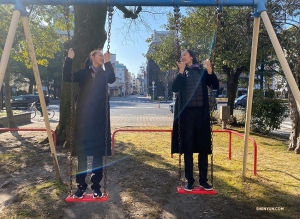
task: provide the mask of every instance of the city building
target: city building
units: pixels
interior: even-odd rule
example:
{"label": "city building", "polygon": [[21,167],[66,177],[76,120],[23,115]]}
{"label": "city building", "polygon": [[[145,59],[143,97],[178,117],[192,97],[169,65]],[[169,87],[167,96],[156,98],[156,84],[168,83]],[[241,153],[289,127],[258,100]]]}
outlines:
{"label": "city building", "polygon": [[[171,71],[165,72],[160,71],[160,67],[156,64],[154,60],[149,59],[147,62],[146,73],[145,82],[144,82],[146,86],[145,91],[146,93],[151,95],[153,99],[157,99],[159,97],[168,98],[173,96],[171,91],[168,88],[172,80],[169,76]],[[167,38],[167,37],[174,32],[170,31],[158,31],[154,30],[152,43],[151,41],[148,52],[152,51],[151,50],[151,47],[155,45],[159,45],[162,41],[163,38]]]}

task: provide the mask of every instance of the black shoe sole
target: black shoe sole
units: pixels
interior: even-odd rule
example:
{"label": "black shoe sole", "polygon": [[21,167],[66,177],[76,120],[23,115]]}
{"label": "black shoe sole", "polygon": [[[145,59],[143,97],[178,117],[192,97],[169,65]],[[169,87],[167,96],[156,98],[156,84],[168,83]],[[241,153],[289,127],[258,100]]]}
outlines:
{"label": "black shoe sole", "polygon": [[185,191],[187,191],[191,192],[192,190],[193,189],[189,189],[185,187],[183,187]]}
{"label": "black shoe sole", "polygon": [[93,194],[93,197],[94,199],[98,199],[103,197],[103,193],[101,196],[96,196],[96,198]]}
{"label": "black shoe sole", "polygon": [[200,185],[200,187],[207,191],[210,191],[214,189],[212,188],[206,188]]}
{"label": "black shoe sole", "polygon": [[77,197],[74,193],[73,198],[76,199],[82,199],[86,193],[84,192],[82,196],[81,197]]}

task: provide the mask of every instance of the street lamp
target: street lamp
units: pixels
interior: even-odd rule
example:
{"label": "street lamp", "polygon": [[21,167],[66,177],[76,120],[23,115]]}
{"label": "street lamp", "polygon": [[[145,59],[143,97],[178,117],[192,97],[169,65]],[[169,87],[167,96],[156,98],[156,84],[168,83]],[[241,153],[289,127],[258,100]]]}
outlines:
{"label": "street lamp", "polygon": [[154,100],[154,91],[155,87],[154,84],[155,86],[155,81],[152,81],[152,85],[153,95],[153,102]]}
{"label": "street lamp", "polygon": [[126,95],[126,85],[127,81],[124,81],[124,98]]}

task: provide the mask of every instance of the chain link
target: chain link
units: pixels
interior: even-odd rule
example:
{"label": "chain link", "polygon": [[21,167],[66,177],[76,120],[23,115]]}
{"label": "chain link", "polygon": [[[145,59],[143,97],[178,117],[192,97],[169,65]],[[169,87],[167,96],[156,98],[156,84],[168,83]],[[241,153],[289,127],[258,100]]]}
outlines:
{"label": "chain link", "polygon": [[70,28],[71,30],[70,17],[70,8],[69,8],[70,6],[69,5],[65,5],[64,7],[63,5],[63,9],[66,26],[67,32],[68,41],[67,39],[67,43],[68,42],[66,46],[66,48],[71,48],[72,45],[70,44],[72,43],[71,38],[71,33],[69,32],[71,32]]}
{"label": "chain link", "polygon": [[176,57],[177,61],[180,61],[180,54],[181,56],[180,47],[179,33],[180,27],[180,10],[179,6],[174,6],[174,21],[175,37],[175,47],[176,51],[175,49]]}
{"label": "chain link", "polygon": [[[180,103],[181,99],[180,95],[180,91],[177,92],[178,106],[178,141],[179,159],[179,163],[178,176],[179,184],[180,188],[182,186],[181,181],[182,164],[181,159],[182,154],[181,151],[181,107]],[[178,6],[174,6],[174,21],[175,37],[175,41],[174,52],[176,55],[176,60],[179,61],[180,61],[180,50],[179,31],[180,26],[179,22],[180,14],[180,9]]]}
{"label": "chain link", "polygon": [[[212,122],[214,109],[213,98],[213,88],[211,85],[210,90],[210,123],[211,141],[211,181],[212,187],[214,184],[214,179],[213,174],[214,168],[213,170],[214,165],[213,156],[213,120]],[[218,32],[220,28],[221,20],[221,10],[218,6],[216,10],[217,18],[217,25],[214,42],[214,46],[212,56],[212,63],[211,61],[212,68],[214,68],[215,60],[216,60],[217,48],[217,44]]]}
{"label": "chain link", "polygon": [[[109,103],[108,86],[108,79],[106,74],[106,111],[105,130],[105,148],[104,167],[104,190],[103,195],[106,196],[107,194],[106,190],[107,182],[107,160],[108,142],[108,137],[109,119],[109,111],[108,107]],[[114,11],[113,6],[109,6],[108,9],[108,27],[107,50],[109,53],[110,45],[111,27],[112,22],[113,12]]]}
{"label": "chain link", "polygon": [[113,6],[108,6],[108,10],[107,8],[108,14],[108,27],[107,42],[107,50],[109,53],[110,48],[110,44],[111,30],[112,21],[113,13],[114,9]]}

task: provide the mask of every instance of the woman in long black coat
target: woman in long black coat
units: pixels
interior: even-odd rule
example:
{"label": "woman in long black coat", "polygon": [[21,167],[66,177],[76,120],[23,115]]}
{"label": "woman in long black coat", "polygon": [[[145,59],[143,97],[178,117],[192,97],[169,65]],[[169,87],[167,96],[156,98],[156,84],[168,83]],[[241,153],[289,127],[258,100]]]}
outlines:
{"label": "woman in long black coat", "polygon": [[179,153],[184,154],[185,172],[185,176],[188,182],[184,188],[187,191],[192,191],[193,185],[195,181],[193,175],[193,153],[198,153],[199,184],[206,190],[212,190],[212,186],[208,184],[207,180],[208,158],[208,154],[212,154],[211,145],[210,116],[208,92],[208,87],[218,90],[219,82],[216,76],[213,72],[209,60],[205,60],[204,63],[205,68],[199,64],[193,51],[189,50],[185,50],[181,55],[181,60],[177,63],[179,70],[178,74],[173,83],[172,88],[172,92],[177,92],[177,96],[175,104],[171,153]]}
{"label": "woman in long black coat", "polygon": [[[103,156],[110,155],[111,153],[110,117],[109,110],[110,112],[108,96],[107,83],[111,83],[115,82],[115,77],[114,70],[110,61],[110,53],[102,54],[102,51],[98,50],[92,51],[85,64],[85,68],[73,73],[71,72],[73,59],[75,54],[72,48],[68,52],[68,56],[65,61],[63,72],[63,80],[67,82],[71,82],[73,77],[73,82],[79,82],[79,90],[76,102],[76,109],[74,133],[74,144],[72,152],[72,156],[78,156],[78,171],[76,174],[76,181],[78,189],[73,196],[75,198],[82,198],[86,190],[87,186],[85,180],[87,173],[87,156],[93,156],[93,165],[91,181],[92,183],[93,197],[98,198],[102,196],[100,183],[103,175]],[[103,68],[104,64],[105,70]]]}

